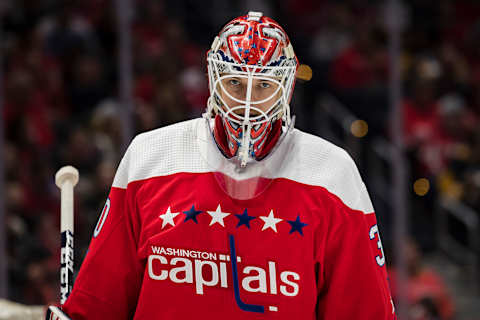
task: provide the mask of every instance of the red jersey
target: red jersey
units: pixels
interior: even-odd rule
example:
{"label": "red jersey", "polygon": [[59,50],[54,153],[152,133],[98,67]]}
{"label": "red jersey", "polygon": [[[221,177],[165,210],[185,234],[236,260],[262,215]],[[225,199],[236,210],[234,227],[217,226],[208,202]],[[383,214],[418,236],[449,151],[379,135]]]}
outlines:
{"label": "red jersey", "polygon": [[[70,295],[63,309],[73,319],[188,319],[194,317],[204,319],[293,319],[396,319],[386,276],[385,259],[374,212],[364,184],[353,161],[345,151],[320,138],[295,130],[290,133],[294,148],[289,151],[288,162],[274,177],[267,189],[253,199],[241,200],[232,198],[221,188],[204,159],[198,137],[209,135],[203,119],[196,119],[141,134],[133,140],[119,166],[109,196],[94,232],[90,247]],[[283,141],[275,152],[281,154]]]}

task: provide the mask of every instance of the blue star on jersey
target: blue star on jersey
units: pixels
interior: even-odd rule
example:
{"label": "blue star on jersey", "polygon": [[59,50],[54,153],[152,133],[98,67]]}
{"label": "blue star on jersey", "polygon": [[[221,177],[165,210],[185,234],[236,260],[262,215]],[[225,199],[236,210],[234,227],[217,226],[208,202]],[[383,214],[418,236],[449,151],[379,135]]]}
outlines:
{"label": "blue star on jersey", "polygon": [[192,220],[196,223],[198,224],[197,218],[197,214],[198,215],[204,211],[199,211],[195,210],[194,205],[192,205],[191,209],[187,211],[183,211],[183,212],[186,216],[186,217],[184,221],[185,222],[189,221],[187,220]]}
{"label": "blue star on jersey", "polygon": [[297,232],[303,236],[303,228],[308,225],[307,224],[300,221],[300,217],[298,214],[296,220],[287,220],[287,222],[291,225],[291,229],[289,233],[290,234],[294,233],[292,232]]}
{"label": "blue star on jersey", "polygon": [[250,221],[256,218],[253,216],[249,216],[247,212],[247,209],[245,209],[243,213],[244,214],[235,214],[235,215],[239,220],[238,225],[237,223],[237,228],[243,225],[244,225],[250,229]]}

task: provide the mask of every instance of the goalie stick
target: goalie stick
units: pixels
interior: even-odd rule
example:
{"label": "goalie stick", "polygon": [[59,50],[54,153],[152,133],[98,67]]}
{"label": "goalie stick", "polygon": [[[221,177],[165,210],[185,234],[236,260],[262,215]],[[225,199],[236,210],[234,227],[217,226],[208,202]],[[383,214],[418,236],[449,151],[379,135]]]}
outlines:
{"label": "goalie stick", "polygon": [[60,228],[61,234],[61,256],[60,279],[60,302],[62,306],[68,297],[73,287],[74,244],[73,199],[74,199],[73,190],[74,186],[78,183],[79,175],[78,170],[71,166],[62,167],[56,174],[55,179],[56,185],[61,189],[61,224]]}
{"label": "goalie stick", "polygon": [[[74,198],[73,190],[79,179],[79,175],[78,170],[71,166],[66,166],[58,170],[55,176],[55,183],[60,188],[61,194],[61,221],[60,225],[61,237],[60,277],[60,304],[63,305],[67,299],[73,287],[74,259],[74,214],[73,210]],[[55,320],[53,319],[66,320],[70,319],[60,309],[54,306],[50,306],[46,313],[46,320]]]}
{"label": "goalie stick", "polygon": [[71,320],[70,318],[57,307],[53,306],[50,306],[47,310],[45,320]]}

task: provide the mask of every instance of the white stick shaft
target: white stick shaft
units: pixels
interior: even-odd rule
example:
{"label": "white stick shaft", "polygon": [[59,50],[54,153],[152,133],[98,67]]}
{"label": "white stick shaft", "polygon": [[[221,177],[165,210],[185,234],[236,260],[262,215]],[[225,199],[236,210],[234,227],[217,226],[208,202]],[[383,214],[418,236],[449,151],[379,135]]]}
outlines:
{"label": "white stick shaft", "polygon": [[60,169],[55,176],[55,182],[61,191],[61,221],[60,225],[61,231],[60,282],[60,303],[63,305],[68,297],[73,287],[74,261],[74,207],[74,198],[73,187],[77,184],[79,176],[78,170],[71,166],[67,166]]}
{"label": "white stick shaft", "polygon": [[73,198],[74,200],[73,191],[73,185],[71,180],[65,180],[61,187],[61,233],[69,229],[73,235],[74,230],[73,213],[73,203],[74,205]]}
{"label": "white stick shaft", "polygon": [[60,303],[63,305],[68,297],[73,287],[74,259],[74,219],[73,206],[74,202],[73,191],[73,184],[70,179],[66,179],[61,185],[61,234],[62,238],[61,255],[60,281],[61,285],[61,294]]}

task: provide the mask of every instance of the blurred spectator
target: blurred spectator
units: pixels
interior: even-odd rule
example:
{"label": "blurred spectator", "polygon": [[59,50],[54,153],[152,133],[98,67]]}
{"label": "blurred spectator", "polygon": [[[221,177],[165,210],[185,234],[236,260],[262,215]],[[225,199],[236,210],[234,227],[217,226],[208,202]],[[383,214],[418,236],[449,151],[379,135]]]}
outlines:
{"label": "blurred spectator", "polygon": [[26,68],[19,67],[11,71],[6,77],[6,85],[4,107],[5,112],[6,138],[24,147],[47,148],[51,146],[54,142],[51,120],[49,116],[48,107],[45,95],[36,85],[35,79],[32,73]]}
{"label": "blurred spectator", "polygon": [[389,63],[384,31],[377,24],[372,13],[357,17],[353,11],[349,16],[351,20],[352,35],[351,42],[341,50],[331,63],[328,72],[329,89],[338,96],[339,100],[344,104],[358,117],[368,122],[370,131],[377,134],[383,134],[385,129],[385,120],[388,115],[387,87]]}
{"label": "blurred spectator", "polygon": [[73,66],[71,84],[69,90],[70,100],[73,106],[73,112],[77,115],[87,117],[98,103],[108,95],[109,85],[107,84],[102,65],[102,63],[98,57],[94,55],[79,55],[73,62]]}
{"label": "blurred spectator", "polygon": [[100,153],[102,159],[108,159],[112,161],[117,161],[121,152],[120,147],[122,144],[121,120],[119,116],[118,110],[120,107],[116,101],[112,99],[106,99],[101,101],[93,111],[90,122],[89,129],[92,133],[92,140],[96,148]]}
{"label": "blurred spectator", "polygon": [[385,50],[385,47],[381,45],[378,32],[367,18],[365,21],[355,22],[356,33],[353,43],[340,52],[333,64],[331,74],[332,84],[339,89],[359,89],[376,86],[380,84],[384,84],[387,78],[388,57]]}
{"label": "blurred spectator", "polygon": [[[409,319],[414,320],[425,320],[429,319],[448,320],[453,319],[454,313],[454,305],[447,288],[443,281],[441,276],[433,270],[423,265],[421,253],[417,245],[413,240],[409,240],[406,244],[406,250],[405,255],[407,267],[407,275],[408,279],[405,285],[406,295],[409,305]],[[397,289],[395,268],[392,268],[388,271],[392,293],[395,301]]]}
{"label": "blurred spectator", "polygon": [[442,119],[438,103],[438,80],[443,70],[438,60],[433,57],[425,57],[418,61],[413,70],[413,80],[411,83],[411,92],[410,97],[405,98],[403,102],[404,115],[405,143],[407,147],[414,155],[418,159],[420,167],[415,171],[424,176],[430,176],[434,174],[438,174],[445,166],[445,160],[443,156],[443,149],[447,139],[444,127],[442,125]]}

